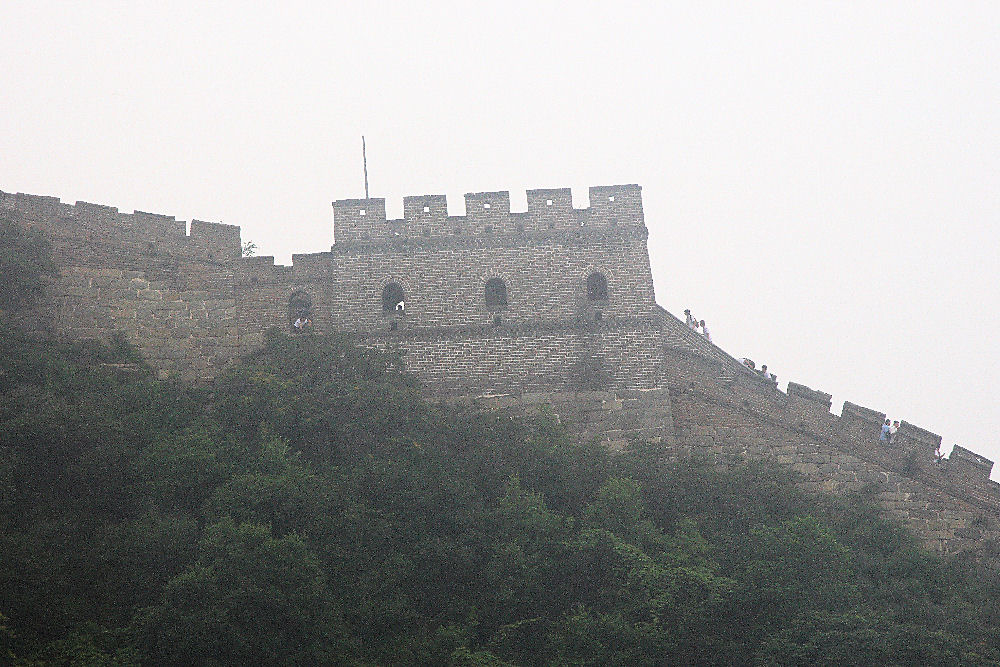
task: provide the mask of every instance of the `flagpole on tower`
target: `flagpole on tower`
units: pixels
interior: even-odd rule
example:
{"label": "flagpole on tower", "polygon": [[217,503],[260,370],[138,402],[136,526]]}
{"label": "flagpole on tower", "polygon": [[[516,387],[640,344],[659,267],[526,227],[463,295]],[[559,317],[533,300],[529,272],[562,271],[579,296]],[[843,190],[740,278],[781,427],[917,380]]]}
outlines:
{"label": "flagpole on tower", "polygon": [[367,170],[366,149],[365,138],[362,134],[363,161],[364,175],[365,199],[369,199],[369,191]]}

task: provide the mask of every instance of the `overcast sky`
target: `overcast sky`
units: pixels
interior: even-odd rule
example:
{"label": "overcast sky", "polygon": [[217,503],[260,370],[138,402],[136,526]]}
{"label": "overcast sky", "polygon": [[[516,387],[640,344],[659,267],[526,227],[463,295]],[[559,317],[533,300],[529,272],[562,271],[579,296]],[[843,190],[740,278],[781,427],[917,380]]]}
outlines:
{"label": "overcast sky", "polygon": [[676,315],[689,306],[727,352],[768,364],[783,383],[790,379],[833,394],[835,413],[846,399],[942,434],[946,452],[956,442],[993,459],[1000,458],[998,259],[997,225],[1000,197],[1000,2],[565,3],[310,3],[50,3],[0,2],[0,189],[241,225],[244,237],[283,264],[295,253],[327,251],[332,240],[331,200],[363,196],[359,136],[367,136],[371,194],[386,198],[389,217],[400,217],[403,195],[447,193],[452,214],[464,214],[463,192],[510,189],[514,210],[524,210],[524,188],[572,186],[577,207],[587,206],[587,186],[633,182],[642,185],[657,301]]}

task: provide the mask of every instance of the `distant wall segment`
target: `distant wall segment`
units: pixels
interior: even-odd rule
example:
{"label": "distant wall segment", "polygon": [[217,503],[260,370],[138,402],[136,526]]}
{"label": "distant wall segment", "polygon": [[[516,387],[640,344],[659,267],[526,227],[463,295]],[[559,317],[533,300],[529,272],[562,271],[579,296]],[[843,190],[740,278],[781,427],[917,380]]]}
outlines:
{"label": "distant wall segment", "polygon": [[701,455],[726,458],[757,457],[776,461],[798,473],[803,488],[817,492],[839,493],[864,491],[892,515],[904,521],[932,549],[951,553],[973,547],[982,537],[1000,538],[1000,484],[989,479],[993,462],[958,445],[947,459],[937,456],[942,437],[903,420],[893,443],[888,447],[877,439],[886,414],[845,401],[840,416],[830,413],[831,395],[791,381],[786,394],[718,349],[709,350],[704,339],[671,316],[664,314],[665,339],[663,368],[667,376],[675,435],[673,451],[677,456]]}

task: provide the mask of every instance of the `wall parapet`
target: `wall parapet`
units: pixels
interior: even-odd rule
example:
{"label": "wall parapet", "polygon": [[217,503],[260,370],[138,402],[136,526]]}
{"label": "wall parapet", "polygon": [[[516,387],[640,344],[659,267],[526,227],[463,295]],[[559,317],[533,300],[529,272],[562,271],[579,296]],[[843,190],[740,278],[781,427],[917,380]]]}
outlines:
{"label": "wall parapet", "polygon": [[582,209],[573,208],[570,188],[527,190],[528,211],[511,213],[509,191],[466,193],[466,216],[449,216],[446,195],[424,195],[403,197],[404,218],[397,220],[386,220],[385,198],[353,199],[333,201],[335,244],[352,243],[365,243],[393,238],[450,237],[466,235],[513,234],[554,230],[644,227],[640,185],[597,186],[589,188],[590,206]]}
{"label": "wall parapet", "polygon": [[906,451],[915,453],[922,461],[932,461],[936,459],[935,455],[941,444],[942,437],[916,425],[901,420],[899,428],[894,438],[894,443],[898,442],[898,446]]}
{"label": "wall parapet", "polygon": [[675,373],[674,386],[695,386],[713,378],[725,386],[731,400],[737,398],[742,407],[773,416],[787,427],[849,443],[854,451],[871,455],[898,470],[920,467],[926,473],[931,470],[949,473],[953,491],[974,498],[990,507],[1000,506],[1000,485],[989,479],[994,462],[957,445],[948,459],[937,465],[941,436],[905,421],[901,423],[892,447],[877,452],[879,435],[887,414],[845,400],[839,418],[830,413],[832,395],[789,381],[786,394],[764,380],[760,375],[736,360],[657,305],[656,309],[666,334],[667,353],[698,361],[699,371]]}
{"label": "wall parapet", "polygon": [[91,245],[115,245],[121,251],[131,251],[148,255],[167,254],[191,261],[226,262],[241,258],[240,226],[197,220],[192,220],[188,234],[186,222],[177,220],[173,216],[137,211],[130,213],[120,212],[116,207],[79,201],[74,204],[63,203],[59,198],[0,191],[0,210],[13,211],[18,214],[20,224],[38,229],[48,235],[58,250],[59,239]]}
{"label": "wall parapet", "polygon": [[988,480],[990,476],[994,462],[987,458],[958,445],[954,445],[953,449],[948,459],[952,464],[970,474],[970,476],[984,478]]}
{"label": "wall parapet", "polygon": [[[734,381],[716,378],[718,362],[683,348],[671,349],[664,369],[670,374],[671,403],[683,409],[674,413],[678,443],[701,447],[705,453],[731,451],[740,455],[771,454],[806,477],[806,487],[824,491],[874,489],[881,504],[894,515],[912,519],[913,529],[932,546],[947,551],[961,550],[971,543],[963,534],[975,516],[991,517],[990,525],[1000,525],[1000,484],[989,479],[992,461],[959,447],[943,461],[912,454],[929,450],[939,436],[909,423],[896,444],[887,447],[877,439],[884,421],[883,414],[849,402],[840,417],[810,409],[804,401],[796,403],[777,390],[769,390],[741,376]],[[834,457],[843,455],[854,459],[838,473],[831,468]],[[814,454],[796,461],[789,453],[817,447]],[[919,442],[924,449],[915,449]]]}
{"label": "wall parapet", "polygon": [[845,401],[842,408],[842,420],[852,422],[863,422],[867,424],[873,424],[881,426],[886,418],[886,414],[873,409],[868,408],[846,401]]}
{"label": "wall parapet", "polygon": [[809,410],[819,410],[828,414],[832,403],[832,395],[821,391],[812,389],[804,385],[792,382],[788,382],[787,393],[791,403],[801,402],[807,404]]}

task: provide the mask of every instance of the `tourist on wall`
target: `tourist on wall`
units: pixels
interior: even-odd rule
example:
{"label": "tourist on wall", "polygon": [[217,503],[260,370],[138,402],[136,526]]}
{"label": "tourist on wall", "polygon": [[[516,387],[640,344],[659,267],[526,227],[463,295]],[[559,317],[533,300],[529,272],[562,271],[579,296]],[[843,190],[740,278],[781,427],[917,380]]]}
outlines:
{"label": "tourist on wall", "polygon": [[889,439],[890,437],[891,423],[889,419],[886,419],[884,424],[882,425],[881,430],[879,437],[880,444],[888,446],[890,443]]}
{"label": "tourist on wall", "polygon": [[685,321],[687,326],[693,330],[697,330],[698,324],[697,320],[692,316],[690,309],[685,309],[684,312],[686,319]]}
{"label": "tourist on wall", "polygon": [[888,440],[889,444],[893,444],[896,439],[896,434],[899,428],[900,422],[897,420],[895,420],[890,427]]}
{"label": "tourist on wall", "polygon": [[709,341],[707,342],[712,342],[711,336],[704,320],[700,321],[701,332],[704,337]]}

